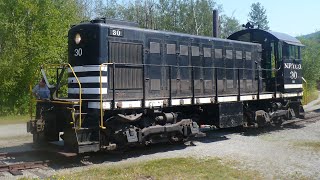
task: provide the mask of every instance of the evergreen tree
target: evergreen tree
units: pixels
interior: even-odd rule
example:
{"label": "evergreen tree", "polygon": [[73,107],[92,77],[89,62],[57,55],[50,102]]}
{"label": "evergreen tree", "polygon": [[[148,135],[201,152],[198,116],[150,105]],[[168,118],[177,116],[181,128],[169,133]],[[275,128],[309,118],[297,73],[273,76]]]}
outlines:
{"label": "evergreen tree", "polygon": [[269,30],[268,22],[266,13],[266,9],[260,4],[262,3],[256,2],[258,3],[253,3],[251,6],[251,12],[249,13],[249,17],[248,21],[252,24],[256,26],[260,29],[267,30]]}

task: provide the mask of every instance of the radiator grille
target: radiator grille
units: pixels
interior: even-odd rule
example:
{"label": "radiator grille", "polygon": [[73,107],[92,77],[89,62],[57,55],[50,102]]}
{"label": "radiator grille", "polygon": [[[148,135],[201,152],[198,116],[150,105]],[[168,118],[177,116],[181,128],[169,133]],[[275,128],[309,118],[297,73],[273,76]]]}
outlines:
{"label": "radiator grille", "polygon": [[[143,46],[140,44],[126,43],[114,42],[110,42],[109,45],[109,62],[132,64],[142,64],[143,59],[142,56]],[[142,88],[142,66],[122,65],[120,67],[118,64],[115,70],[115,89],[138,89]],[[111,66],[109,72],[111,73],[109,77],[111,78],[109,82],[113,82],[112,81],[112,72],[113,70]],[[111,83],[109,88],[113,88]]]}

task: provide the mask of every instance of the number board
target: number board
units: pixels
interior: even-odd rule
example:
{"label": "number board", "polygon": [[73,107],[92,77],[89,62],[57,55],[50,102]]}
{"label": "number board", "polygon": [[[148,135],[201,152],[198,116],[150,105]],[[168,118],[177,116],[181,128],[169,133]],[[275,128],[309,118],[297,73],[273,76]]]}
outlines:
{"label": "number board", "polygon": [[123,30],[121,29],[111,29],[110,27],[109,32],[109,36],[123,37]]}

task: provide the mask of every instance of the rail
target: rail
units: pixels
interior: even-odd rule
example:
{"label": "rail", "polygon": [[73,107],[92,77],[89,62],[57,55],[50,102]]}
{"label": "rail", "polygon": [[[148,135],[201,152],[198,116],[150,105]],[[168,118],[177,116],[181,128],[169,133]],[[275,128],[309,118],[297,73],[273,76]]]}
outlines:
{"label": "rail", "polygon": [[[69,68],[76,80],[79,87],[79,103],[78,101],[79,107],[79,123],[78,128],[81,128],[82,126],[82,90],[81,83],[78,78],[74,70],[70,64],[68,63],[64,63],[62,64],[48,64],[41,66],[40,70],[41,69],[45,69],[46,68],[50,69],[57,68]],[[30,98],[30,108],[29,110],[31,120],[33,118],[32,111],[33,104],[34,100],[32,90],[32,84],[30,84],[29,88],[31,97]],[[52,102],[57,103],[69,104],[70,103],[55,101],[53,98]],[[37,70],[32,78],[32,81],[30,82],[34,82],[34,79],[39,70]],[[42,100],[36,100],[36,102],[45,102]],[[76,124],[75,119],[76,118],[73,118],[73,124]],[[72,111],[72,117],[74,117],[74,115],[75,112]],[[77,103],[73,103],[71,104],[75,104]]]}

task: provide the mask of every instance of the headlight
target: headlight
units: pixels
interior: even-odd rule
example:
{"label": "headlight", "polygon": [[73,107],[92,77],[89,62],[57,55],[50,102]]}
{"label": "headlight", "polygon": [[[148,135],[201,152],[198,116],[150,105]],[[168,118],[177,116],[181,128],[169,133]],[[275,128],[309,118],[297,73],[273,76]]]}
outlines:
{"label": "headlight", "polygon": [[81,40],[81,37],[79,33],[78,32],[75,36],[75,40],[74,38],[76,44],[79,44]]}

